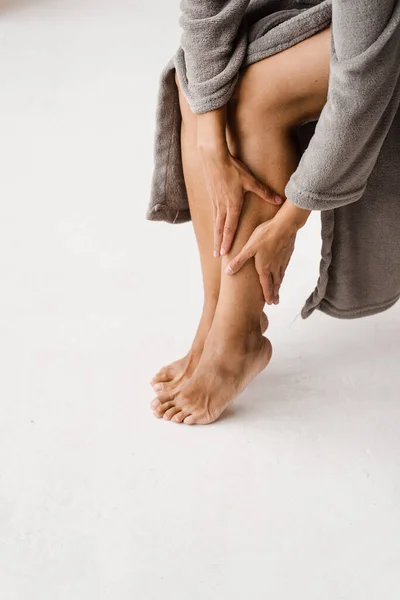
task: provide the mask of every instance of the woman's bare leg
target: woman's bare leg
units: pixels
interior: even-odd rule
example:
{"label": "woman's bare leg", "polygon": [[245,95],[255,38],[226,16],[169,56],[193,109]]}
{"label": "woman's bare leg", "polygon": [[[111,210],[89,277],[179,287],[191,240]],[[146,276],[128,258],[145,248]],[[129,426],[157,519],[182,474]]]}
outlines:
{"label": "woman's bare leg", "polygon": [[[192,346],[188,354],[183,358],[161,369],[152,380],[154,391],[171,390],[175,388],[191,376],[200,359],[206,339],[213,321],[220,291],[221,277],[221,260],[213,257],[213,219],[212,204],[207,195],[204,180],[201,176],[202,168],[197,148],[196,116],[192,113],[186,99],[181,90],[177,80],[182,118],[181,137],[182,159],[185,182],[193,224],[200,256],[203,282],[204,296],[203,310]],[[261,325],[263,332],[267,329],[268,321],[266,315],[262,312],[261,319]]]}
{"label": "woman's bare leg", "polygon": [[[279,54],[259,62],[247,68],[240,79],[229,107],[229,135],[236,155],[244,161],[254,174],[282,195],[287,182],[298,163],[298,154],[293,139],[293,128],[299,124],[318,117],[326,101],[329,73],[330,43],[330,31],[326,30]],[[215,420],[232,400],[269,362],[271,355],[271,345],[261,332],[260,317],[264,304],[262,291],[253,261],[249,261],[236,276],[222,276],[216,311],[199,363],[192,376],[180,389],[160,394],[152,403],[155,415],[178,422],[206,424]],[[274,216],[277,208],[263,202],[253,194],[247,194],[233,247],[219,265],[223,268],[243,246],[258,225]]]}
{"label": "woman's bare leg", "polygon": [[196,146],[196,116],[192,113],[186,100],[177,82],[179,93],[182,118],[181,137],[182,159],[185,182],[193,224],[196,236],[201,262],[204,292],[203,310],[199,325],[190,351],[185,357],[160,370],[151,382],[155,390],[168,389],[175,387],[192,374],[200,359],[204,344],[213,320],[218,300],[221,278],[221,269],[220,260],[215,259],[212,252],[213,228],[212,205],[207,196],[204,180],[201,176],[201,165]]}

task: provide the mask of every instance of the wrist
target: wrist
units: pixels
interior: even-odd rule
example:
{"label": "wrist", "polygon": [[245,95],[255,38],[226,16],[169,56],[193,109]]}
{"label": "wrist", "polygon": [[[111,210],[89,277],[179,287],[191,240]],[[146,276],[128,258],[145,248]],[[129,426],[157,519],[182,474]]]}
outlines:
{"label": "wrist", "polygon": [[197,149],[201,157],[206,159],[209,158],[219,158],[224,159],[229,153],[228,145],[227,144],[226,139],[222,139],[215,136],[209,136],[208,138],[198,137],[197,140]]}
{"label": "wrist", "polygon": [[293,205],[289,200],[285,200],[284,204],[277,214],[275,218],[285,224],[291,229],[293,228],[297,231],[303,227],[306,223],[311,213],[311,211]]}

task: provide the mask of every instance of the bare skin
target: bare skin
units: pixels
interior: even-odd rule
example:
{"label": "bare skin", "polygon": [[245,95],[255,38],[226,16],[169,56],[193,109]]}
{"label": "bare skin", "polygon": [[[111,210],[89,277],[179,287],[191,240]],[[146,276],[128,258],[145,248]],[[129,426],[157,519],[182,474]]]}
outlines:
{"label": "bare skin", "polygon": [[[182,115],[182,160],[191,213],[201,260],[204,290],[204,309],[192,348],[186,357],[161,370],[151,382],[158,395],[150,405],[156,417],[187,424],[207,424],[216,420],[230,403],[269,363],[272,352],[271,344],[263,334],[266,323],[262,316],[265,302],[262,286],[252,257],[235,275],[225,275],[224,272],[229,263],[243,248],[256,228],[274,217],[279,208],[262,201],[259,196],[251,192],[246,194],[233,244],[228,252],[221,258],[213,258],[213,213],[200,163],[219,160],[210,149],[210,156],[200,152],[197,143],[198,118],[190,110],[185,98],[180,90],[180,103]],[[287,182],[297,166],[299,158],[293,135],[293,127],[318,117],[326,101],[329,75],[330,43],[330,31],[326,30],[285,51],[256,63],[243,71],[227,109],[227,136],[229,151],[249,168],[253,174],[283,197]],[[280,269],[287,260],[287,254],[276,258]]]}
{"label": "bare skin", "polygon": [[[201,357],[211,324],[208,328],[203,320],[200,324],[193,346],[187,355],[165,367],[159,371],[152,381],[153,389],[157,392],[171,392],[191,377]],[[269,323],[267,316],[263,311],[260,320],[260,329],[263,334],[267,331]]]}

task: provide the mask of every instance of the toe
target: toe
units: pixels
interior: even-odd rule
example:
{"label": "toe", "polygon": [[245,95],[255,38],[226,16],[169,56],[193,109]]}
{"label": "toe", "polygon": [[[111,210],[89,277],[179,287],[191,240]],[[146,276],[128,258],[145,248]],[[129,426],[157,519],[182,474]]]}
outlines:
{"label": "toe", "polygon": [[153,399],[150,405],[153,410],[156,409],[166,402],[170,401],[174,398],[171,394],[163,393],[165,394],[161,394],[157,395],[157,397]]}
{"label": "toe", "polygon": [[161,393],[163,392],[165,388],[165,384],[161,383],[154,383],[153,385],[152,383],[153,390],[157,393]]}
{"label": "toe", "polygon": [[154,398],[150,404],[150,407],[154,410],[158,408],[161,404],[160,400],[157,398]]}
{"label": "toe", "polygon": [[177,385],[177,381],[176,383],[174,379],[172,381],[164,383],[160,383],[153,385],[153,389],[159,397],[160,394],[166,394],[170,393],[174,390]]}
{"label": "toe", "polygon": [[171,420],[176,423],[182,423],[184,420],[188,415],[186,412],[179,410],[172,418]]}
{"label": "toe", "polygon": [[173,416],[182,410],[178,407],[175,406],[175,405],[170,408],[164,413],[163,418],[166,420],[171,420]]}
{"label": "toe", "polygon": [[195,424],[196,420],[194,415],[189,415],[185,417],[183,421],[185,423],[183,424],[191,425]]}
{"label": "toe", "polygon": [[171,380],[170,379],[170,373],[168,368],[163,368],[155,375],[151,381],[151,385],[154,387],[156,384]]}
{"label": "toe", "polygon": [[155,416],[159,417],[163,417],[164,413],[169,409],[175,406],[173,401],[168,401],[170,402],[166,402],[155,408],[154,411]]}
{"label": "toe", "polygon": [[164,412],[166,409],[165,404],[172,403],[170,402],[174,400],[174,395],[172,394],[162,394],[153,399],[153,400],[150,405],[153,411],[159,411],[163,406],[164,408]]}

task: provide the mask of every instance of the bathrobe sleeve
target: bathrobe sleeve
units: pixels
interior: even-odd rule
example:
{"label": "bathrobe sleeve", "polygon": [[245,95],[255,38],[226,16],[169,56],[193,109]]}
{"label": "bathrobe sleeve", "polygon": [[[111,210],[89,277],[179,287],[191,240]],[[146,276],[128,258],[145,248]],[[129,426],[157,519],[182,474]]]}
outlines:
{"label": "bathrobe sleeve", "polygon": [[184,68],[179,69],[179,73],[186,73],[185,81],[181,81],[182,87],[192,111],[197,114],[216,109],[226,104],[233,92],[238,77],[238,73],[245,57],[247,46],[246,24],[243,17],[250,0],[181,0],[180,6],[181,12],[179,23],[182,29],[181,48],[176,60],[184,62]]}
{"label": "bathrobe sleeve", "polygon": [[361,198],[386,136],[400,105],[400,0],[333,0],[330,77],[327,101],[318,120],[314,134],[296,170],[290,179],[285,190],[286,197],[294,204],[302,208],[313,210],[333,209],[356,201]]}

